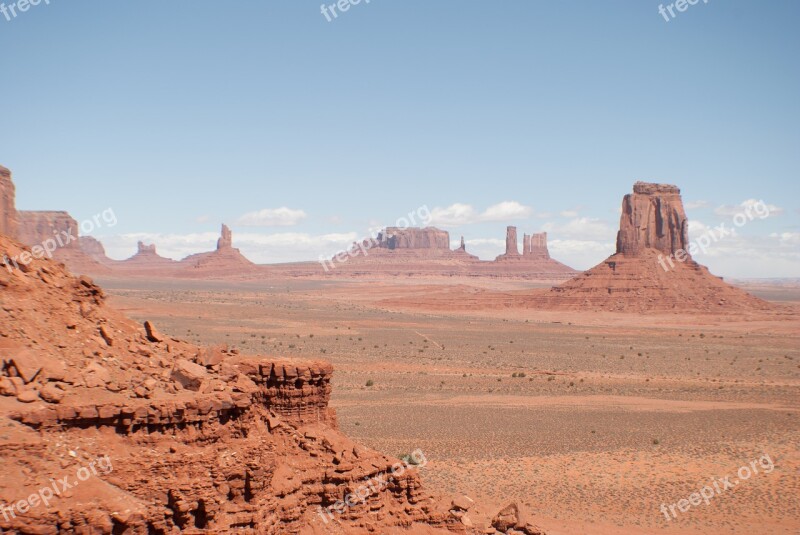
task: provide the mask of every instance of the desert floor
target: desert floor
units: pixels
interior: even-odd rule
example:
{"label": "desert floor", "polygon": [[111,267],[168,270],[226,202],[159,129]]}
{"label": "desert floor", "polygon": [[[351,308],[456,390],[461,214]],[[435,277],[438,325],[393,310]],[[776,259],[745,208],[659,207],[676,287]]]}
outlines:
{"label": "desert floor", "polygon": [[[289,280],[248,283],[100,280],[115,305],[137,320],[149,319],[173,336],[206,344],[228,343],[247,353],[328,359],[336,366],[333,400],[343,432],[385,454],[398,455],[420,448],[430,462],[420,471],[429,490],[449,495],[466,494],[477,501],[477,520],[513,500],[523,505],[549,534],[741,533],[754,534],[799,534],[800,525],[800,314],[779,315],[767,320],[673,315],[649,316],[505,309],[493,310],[425,311],[412,306],[415,294],[450,292],[456,299],[478,286],[493,290],[518,290],[535,286],[524,282],[436,281],[331,281]],[[715,482],[722,492],[668,520],[659,507],[673,505]],[[763,296],[798,306],[800,289],[764,290]],[[383,305],[407,297],[409,307]],[[746,479],[737,473],[744,465],[753,473]],[[726,475],[733,487],[723,491]]]}

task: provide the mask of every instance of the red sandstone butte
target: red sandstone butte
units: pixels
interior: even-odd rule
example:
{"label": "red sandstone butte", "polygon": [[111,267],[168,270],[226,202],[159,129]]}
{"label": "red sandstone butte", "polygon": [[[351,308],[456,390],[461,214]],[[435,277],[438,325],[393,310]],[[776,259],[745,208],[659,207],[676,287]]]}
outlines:
{"label": "red sandstone butte", "polygon": [[190,255],[180,261],[180,276],[195,277],[212,277],[238,275],[257,272],[259,267],[242,255],[240,251],[232,246],[233,241],[231,229],[223,224],[221,228],[221,235],[217,243],[217,247],[215,251]]}
{"label": "red sandstone butte", "polygon": [[688,243],[688,224],[678,186],[637,182],[631,194],[626,195],[623,199],[616,253],[593,268],[541,295],[531,296],[527,305],[539,308],[576,310],[580,309],[628,312],[669,311],[679,312],[684,311],[718,313],[734,313],[746,310],[771,310],[772,305],[724,282],[686,254],[683,262],[669,259],[676,252],[680,258]]}

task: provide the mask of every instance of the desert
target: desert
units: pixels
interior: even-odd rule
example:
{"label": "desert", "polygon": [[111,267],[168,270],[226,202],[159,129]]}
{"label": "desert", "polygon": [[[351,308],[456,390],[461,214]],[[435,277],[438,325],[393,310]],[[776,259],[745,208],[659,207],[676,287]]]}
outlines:
{"label": "desert", "polygon": [[657,4],[592,2],[408,2],[343,0],[324,5],[270,0],[223,5],[206,0],[154,4],[0,1],[1,84],[8,94],[0,128],[0,535],[800,535],[800,160],[800,72],[797,67],[799,4],[791,1]]}

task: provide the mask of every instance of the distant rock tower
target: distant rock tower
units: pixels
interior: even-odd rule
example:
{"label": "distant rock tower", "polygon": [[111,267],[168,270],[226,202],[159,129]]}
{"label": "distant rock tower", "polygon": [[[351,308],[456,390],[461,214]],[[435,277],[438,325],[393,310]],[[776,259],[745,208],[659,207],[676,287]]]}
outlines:
{"label": "distant rock tower", "polygon": [[517,228],[514,226],[507,226],[506,245],[506,249],[505,256],[519,256],[519,253],[517,239]]}
{"label": "distant rock tower", "polygon": [[537,259],[549,259],[550,257],[547,242],[547,232],[530,235],[524,235],[523,244],[523,256]]}
{"label": "distant rock tower", "polygon": [[221,236],[218,240],[217,245],[217,249],[218,251],[232,248],[232,233],[230,229],[227,225],[223,224],[221,230]]}

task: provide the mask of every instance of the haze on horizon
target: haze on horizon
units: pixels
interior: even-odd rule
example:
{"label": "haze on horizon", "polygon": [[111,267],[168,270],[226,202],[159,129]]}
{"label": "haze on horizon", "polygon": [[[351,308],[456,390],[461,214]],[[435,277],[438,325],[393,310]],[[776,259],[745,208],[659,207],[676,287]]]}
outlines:
{"label": "haze on horizon", "polygon": [[695,257],[715,274],[730,277],[800,277],[800,133],[800,81],[796,59],[800,5],[787,0],[758,4],[741,0],[698,4],[667,23],[653,3],[580,3],[567,10],[557,3],[512,1],[500,7],[469,3],[372,0],[328,22],[316,2],[243,2],[221,11],[219,3],[167,4],[150,10],[134,5],[74,1],[42,4],[9,21],[0,18],[0,43],[5,51],[0,78],[8,91],[0,143],[0,163],[14,171],[18,208],[67,210],[79,221],[112,207],[119,225],[94,232],[114,259],[133,255],[138,240],[156,244],[160,254],[177,259],[213,247],[223,221],[233,228],[235,245],[255,262],[315,261],[425,205],[431,210],[433,225],[449,231],[454,248],[463,234],[469,251],[487,260],[502,252],[506,225],[516,225],[521,233],[548,231],[552,257],[579,269],[587,269],[613,252],[621,198],[636,180],[672,183],[681,187],[694,238],[730,219],[749,202],[762,200],[773,209],[769,218],[755,220]]}

